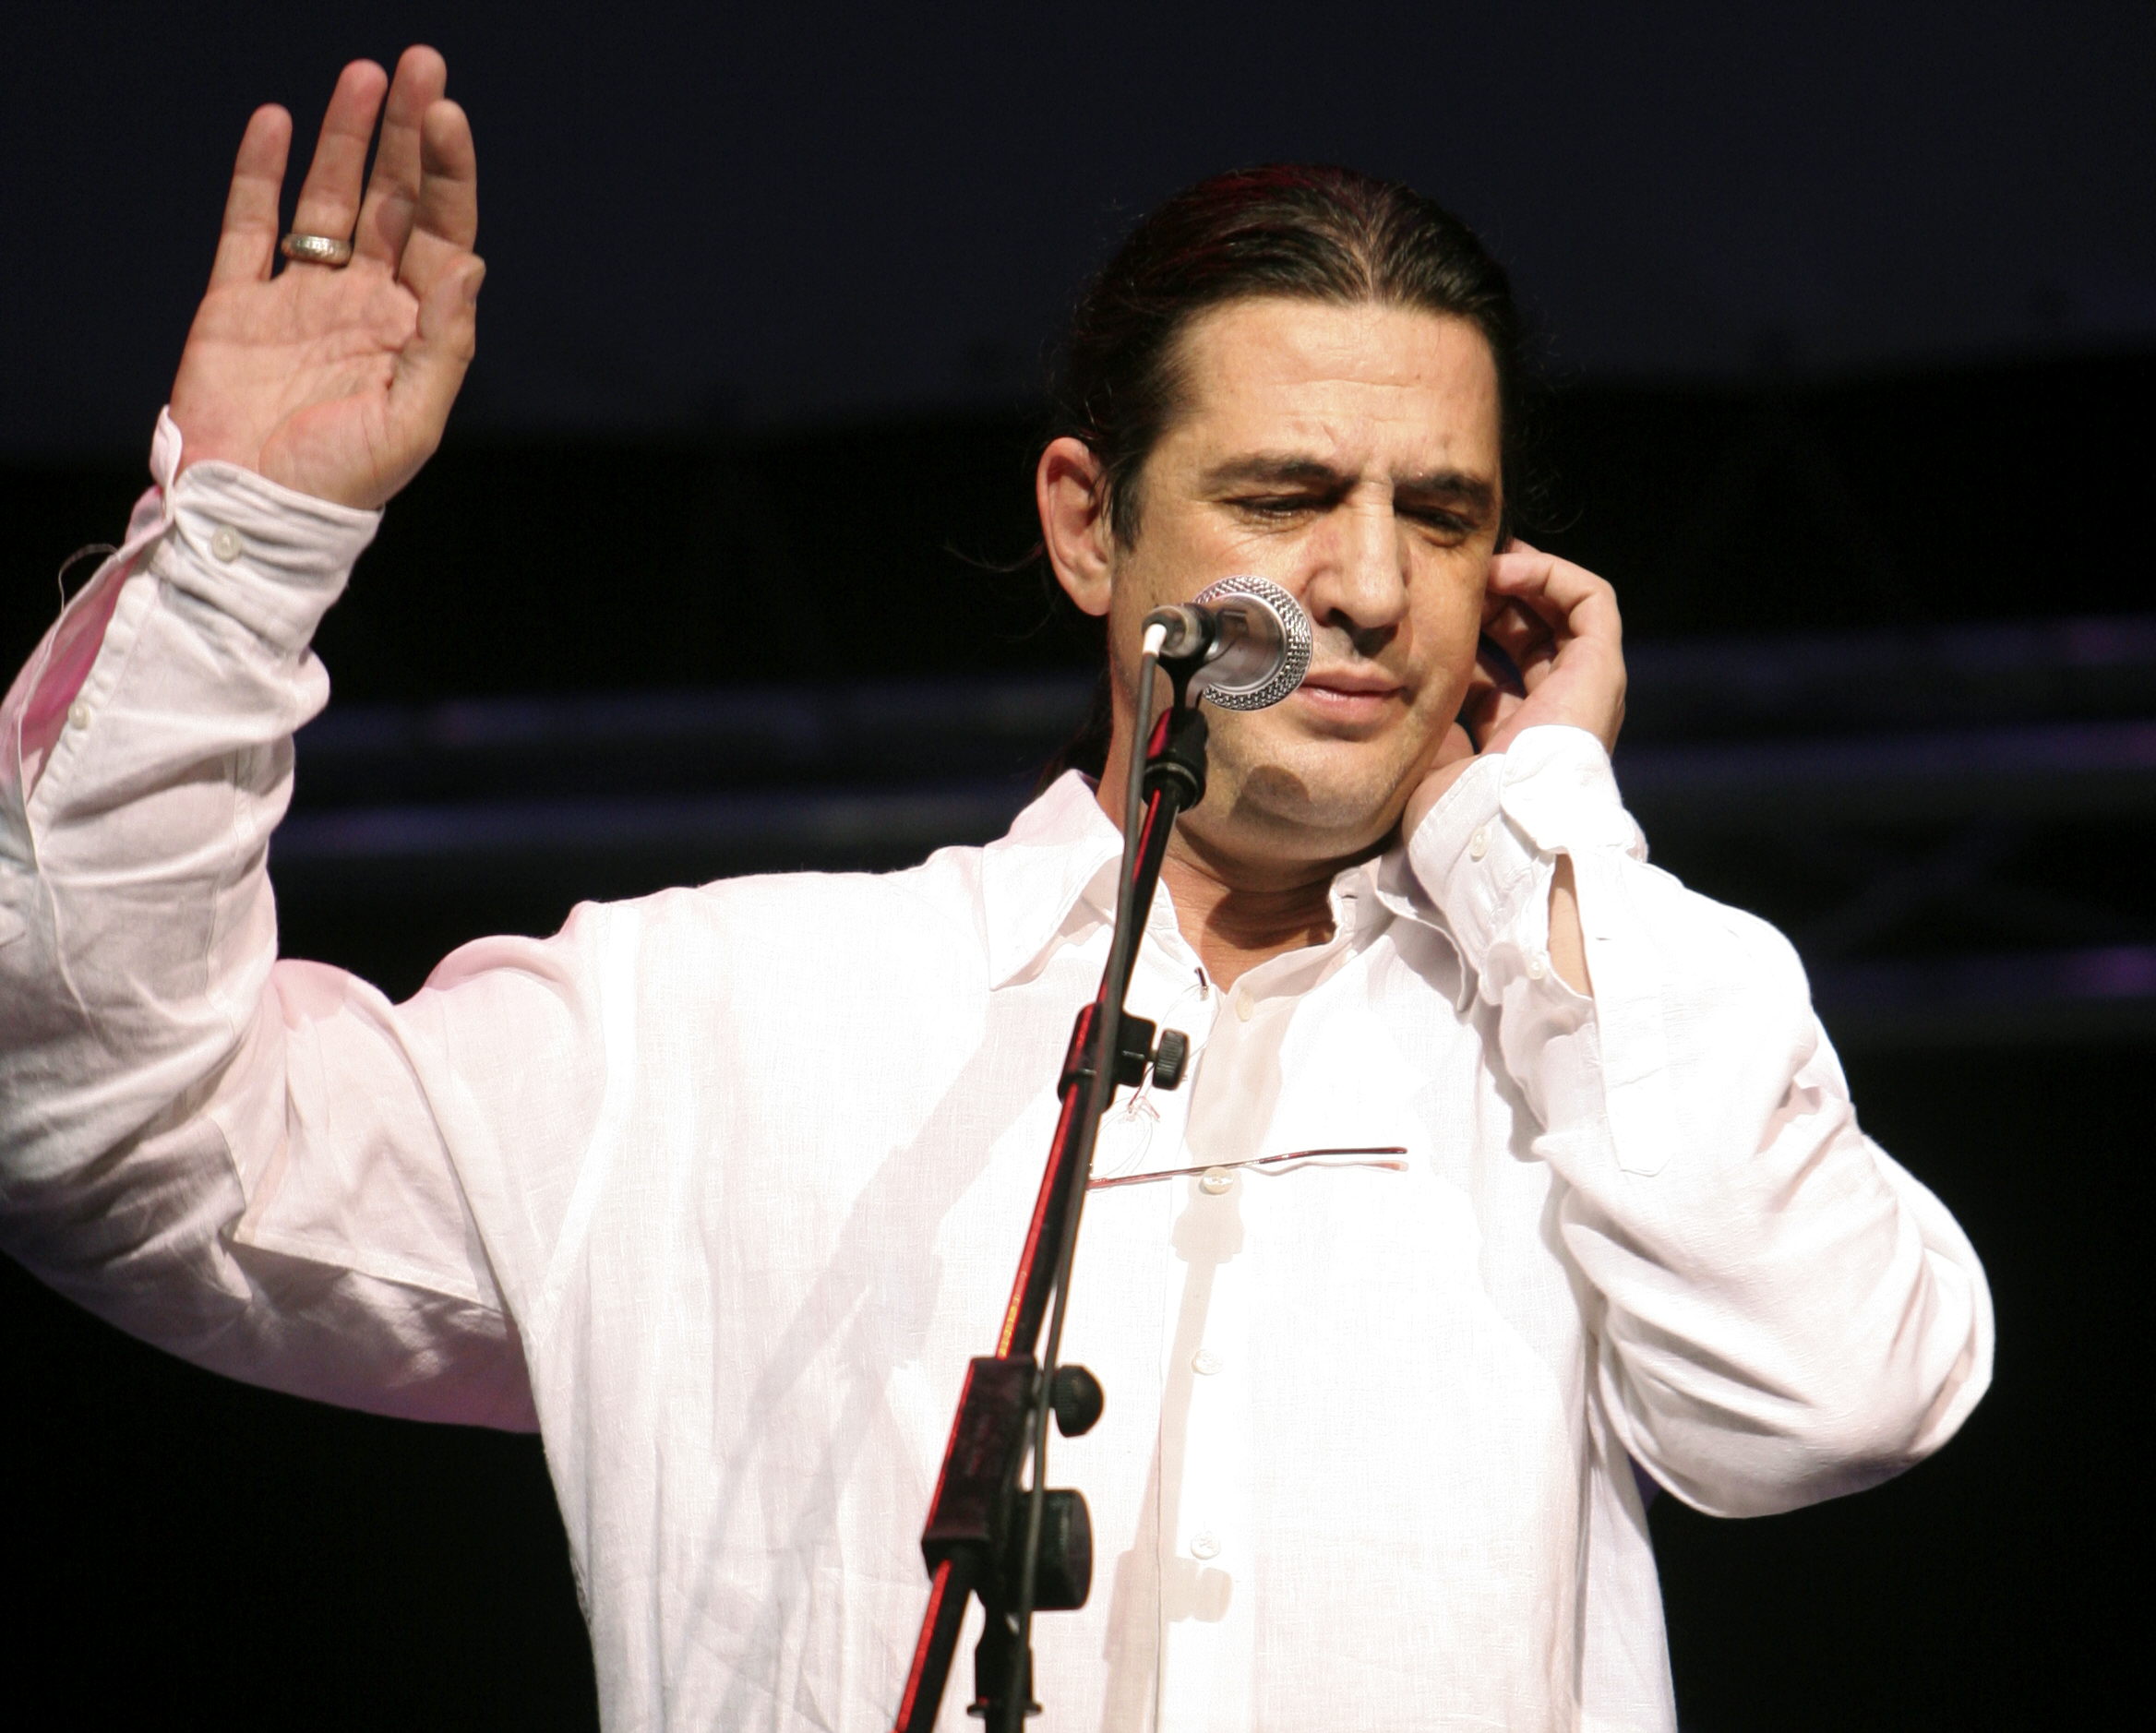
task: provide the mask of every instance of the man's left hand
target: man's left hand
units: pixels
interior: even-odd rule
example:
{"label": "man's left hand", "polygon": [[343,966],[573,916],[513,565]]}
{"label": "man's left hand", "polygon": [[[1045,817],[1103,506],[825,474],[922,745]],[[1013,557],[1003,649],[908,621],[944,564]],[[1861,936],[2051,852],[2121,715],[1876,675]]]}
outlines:
{"label": "man's left hand", "polygon": [[1578,566],[1515,542],[1509,550],[1491,557],[1482,634],[1509,658],[1520,675],[1516,686],[1479,658],[1459,718],[1404,812],[1402,833],[1409,835],[1477,757],[1503,751],[1525,729],[1548,723],[1584,727],[1613,750],[1623,715],[1626,678],[1622,651],[1622,624],[1612,586]]}
{"label": "man's left hand", "polygon": [[[1460,718],[1451,729],[1434,764],[1407,803],[1403,819],[1403,835],[1413,831],[1479,755],[1503,752],[1525,729],[1548,723],[1587,728],[1612,750],[1623,721],[1626,683],[1619,612],[1611,585],[1584,568],[1515,542],[1511,549],[1491,558],[1482,635],[1508,656],[1520,675],[1516,686],[1479,661]],[[1592,993],[1570,858],[1558,860],[1548,924],[1551,959],[1558,975],[1581,993]]]}

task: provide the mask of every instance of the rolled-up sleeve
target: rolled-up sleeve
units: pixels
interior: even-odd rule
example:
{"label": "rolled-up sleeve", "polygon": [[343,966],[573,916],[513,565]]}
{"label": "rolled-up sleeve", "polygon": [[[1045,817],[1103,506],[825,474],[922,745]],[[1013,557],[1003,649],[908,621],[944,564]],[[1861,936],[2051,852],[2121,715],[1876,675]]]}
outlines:
{"label": "rolled-up sleeve", "polygon": [[[534,1423],[515,1320],[516,1274],[541,1261],[547,1167],[571,1165],[604,1093],[591,1040],[595,917],[547,942],[506,938],[466,950],[405,1007],[337,969],[279,960],[268,849],[291,792],[293,732],[327,700],[327,679],[307,641],[374,532],[377,517],[305,497],[226,464],[178,470],[178,434],[166,422],[128,540],[47,636],[0,715],[0,1246],[44,1280],[127,1330],[214,1369],[277,1388],[382,1412],[527,1428]],[[513,1197],[494,1161],[502,1141],[518,1141],[536,1183]]]}
{"label": "rolled-up sleeve", "polygon": [[[1723,1515],[1769,1513],[1880,1482],[1937,1449],[1957,1430],[1988,1386],[1994,1337],[1989,1296],[1977,1256],[1944,1205],[1863,1132],[1792,947],[1767,923],[1694,893],[1649,864],[1599,743],[1582,730],[1545,726],[1472,767],[1408,842],[1415,872],[1441,907],[1492,1015],[1504,1065],[1541,1126],[1533,1146],[1562,1183],[1559,1231],[1592,1294],[1600,1399],[1624,1448],[1665,1486],[1696,1508]],[[1548,958],[1549,891],[1559,855],[1572,859],[1593,997],[1567,987]]]}

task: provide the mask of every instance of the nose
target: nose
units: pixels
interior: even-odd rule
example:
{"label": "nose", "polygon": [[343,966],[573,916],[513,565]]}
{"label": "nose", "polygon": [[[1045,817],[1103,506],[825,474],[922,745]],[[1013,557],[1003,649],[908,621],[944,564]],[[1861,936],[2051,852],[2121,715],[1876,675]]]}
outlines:
{"label": "nose", "polygon": [[1316,539],[1312,550],[1315,556],[1302,599],[1315,627],[1346,633],[1359,654],[1371,655],[1388,640],[1407,612],[1407,556],[1388,490],[1364,489],[1329,518],[1326,534]]}

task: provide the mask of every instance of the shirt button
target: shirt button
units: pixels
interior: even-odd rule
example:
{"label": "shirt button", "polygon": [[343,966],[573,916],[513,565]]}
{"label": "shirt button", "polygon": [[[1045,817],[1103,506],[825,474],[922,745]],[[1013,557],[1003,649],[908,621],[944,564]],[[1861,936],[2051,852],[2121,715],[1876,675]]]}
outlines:
{"label": "shirt button", "polygon": [[1478,828],[1471,835],[1468,844],[1468,852],[1471,858],[1478,861],[1484,857],[1488,850],[1490,839],[1489,827],[1485,825]]}
{"label": "shirt button", "polygon": [[1191,1542],[1191,1552],[1196,1559],[1210,1560],[1217,1556],[1221,1549],[1219,1539],[1208,1532],[1196,1536]]}
{"label": "shirt button", "polygon": [[210,549],[215,557],[221,561],[228,563],[237,558],[242,550],[243,544],[240,535],[229,526],[220,526],[211,537]]}
{"label": "shirt button", "polygon": [[1247,1022],[1252,1019],[1255,1008],[1255,1001],[1247,990],[1238,990],[1234,1003],[1236,1014],[1240,1022]]}
{"label": "shirt button", "polygon": [[1540,981],[1547,975],[1549,966],[1547,959],[1542,953],[1538,952],[1528,958],[1526,967],[1526,972],[1530,980]]}
{"label": "shirt button", "polygon": [[1209,1350],[1201,1349],[1194,1355],[1192,1363],[1192,1368],[1198,1375],[1208,1376],[1218,1373],[1222,1368],[1223,1362],[1218,1356]]}
{"label": "shirt button", "polygon": [[67,713],[67,722],[77,728],[87,728],[90,721],[91,712],[88,703],[77,699],[70,707]]}
{"label": "shirt button", "polygon": [[1229,1190],[1233,1184],[1233,1176],[1225,1169],[1215,1167],[1205,1171],[1199,1181],[1202,1191],[1211,1195],[1220,1195]]}

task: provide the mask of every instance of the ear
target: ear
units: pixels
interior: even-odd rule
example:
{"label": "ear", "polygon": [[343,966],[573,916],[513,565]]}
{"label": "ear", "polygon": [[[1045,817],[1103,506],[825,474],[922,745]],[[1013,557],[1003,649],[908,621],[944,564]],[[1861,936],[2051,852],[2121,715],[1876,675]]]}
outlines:
{"label": "ear", "polygon": [[1109,612],[1114,545],[1103,488],[1104,468],[1090,448],[1075,437],[1062,436],[1050,442],[1040,456],[1036,477],[1036,503],[1046,553],[1059,582],[1081,610],[1096,617]]}

